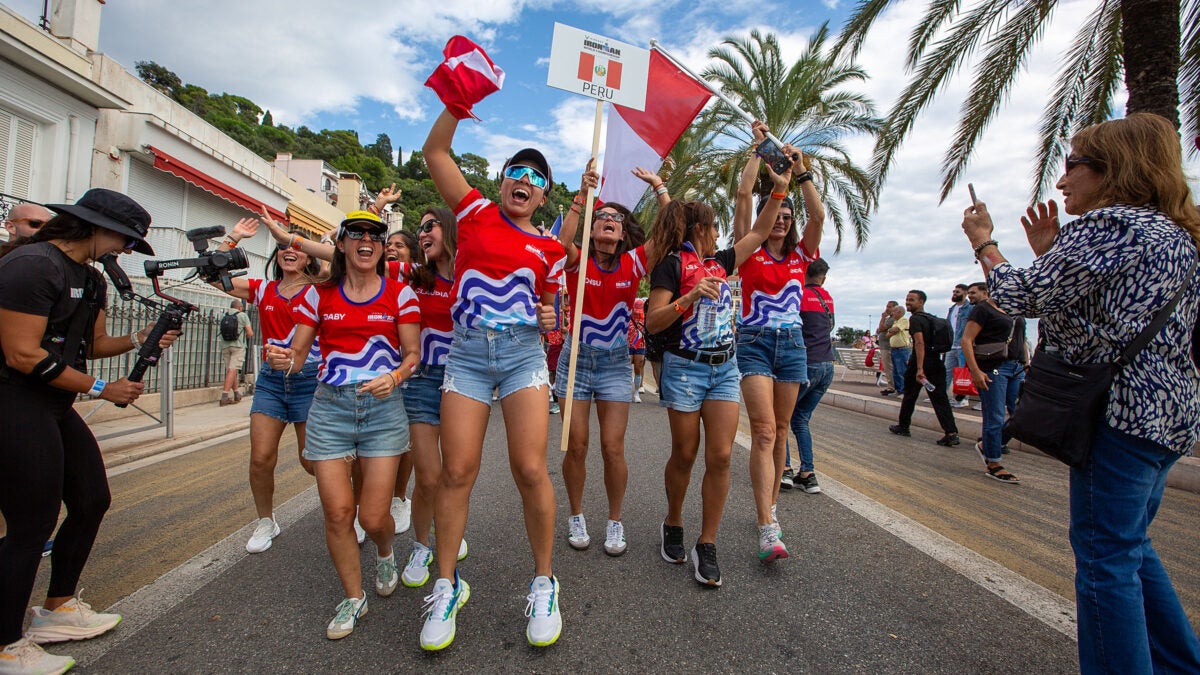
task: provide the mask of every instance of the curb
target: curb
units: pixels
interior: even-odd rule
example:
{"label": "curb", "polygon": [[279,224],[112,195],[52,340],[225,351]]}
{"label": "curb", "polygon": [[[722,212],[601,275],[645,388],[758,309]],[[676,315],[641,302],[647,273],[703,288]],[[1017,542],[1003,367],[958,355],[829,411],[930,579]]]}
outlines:
{"label": "curb", "polygon": [[[840,391],[830,388],[819,403],[895,422],[901,404],[892,400],[876,398]],[[1200,457],[1183,457],[1177,461],[1168,474],[1166,486],[1200,494]],[[942,433],[942,430],[932,409],[919,406],[914,410],[911,426]],[[980,439],[982,422],[973,416],[956,418],[960,437]],[[1041,451],[1014,440],[1009,443],[1010,449],[1043,456]]]}
{"label": "curb", "polygon": [[144,445],[134,445],[124,448],[119,448],[106,451],[102,449],[102,455],[106,468],[110,469],[148,457],[220,437],[241,432],[248,433],[250,422],[246,419],[219,429],[213,429],[191,434],[178,436],[153,443]]}

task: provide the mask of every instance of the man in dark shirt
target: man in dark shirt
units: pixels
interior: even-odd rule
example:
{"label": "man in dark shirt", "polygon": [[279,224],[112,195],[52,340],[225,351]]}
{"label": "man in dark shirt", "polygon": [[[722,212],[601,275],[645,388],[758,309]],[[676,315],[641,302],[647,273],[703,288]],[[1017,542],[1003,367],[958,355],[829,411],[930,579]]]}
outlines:
{"label": "man in dark shirt", "polygon": [[919,290],[910,290],[906,296],[905,306],[911,314],[909,330],[913,341],[913,353],[905,373],[904,396],[901,406],[898,423],[889,428],[892,433],[905,436],[911,435],[909,429],[917,398],[923,389],[927,390],[929,398],[945,435],[936,443],[947,447],[959,445],[959,440],[956,425],[947,394],[945,366],[941,355],[931,349],[933,330],[932,318],[925,311],[926,294]]}
{"label": "man in dark shirt", "polygon": [[802,328],[808,359],[808,385],[800,389],[790,424],[791,429],[797,440],[800,456],[799,472],[792,472],[790,450],[786,457],[786,467],[780,487],[797,487],[808,493],[819,493],[821,490],[814,472],[812,440],[808,426],[813,412],[833,380],[834,351],[831,339],[835,324],[833,299],[823,286],[830,265],[823,259],[818,259],[810,264],[807,270],[800,311],[803,324]]}

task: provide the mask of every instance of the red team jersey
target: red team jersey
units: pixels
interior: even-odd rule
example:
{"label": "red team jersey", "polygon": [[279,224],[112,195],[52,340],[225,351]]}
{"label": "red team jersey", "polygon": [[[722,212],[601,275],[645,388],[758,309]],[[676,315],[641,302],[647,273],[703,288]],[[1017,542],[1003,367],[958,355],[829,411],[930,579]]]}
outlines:
{"label": "red team jersey", "polygon": [[[280,282],[261,279],[247,279],[249,287],[249,303],[258,306],[260,327],[264,346],[263,358],[265,364],[266,356],[266,344],[290,349],[295,333],[295,319],[293,315],[293,307],[304,302],[311,285],[304,285],[290,298],[282,296],[278,290]],[[319,341],[315,339],[306,361],[320,361]]]}
{"label": "red team jersey", "polygon": [[323,284],[309,288],[304,303],[294,305],[296,323],[316,327],[322,358],[318,381],[334,386],[364,382],[399,367],[402,361],[398,330],[401,324],[420,322],[419,301],[409,285],[384,277],[379,292],[371,299],[362,303],[351,302],[345,296],[340,285]]}
{"label": "red team jersey", "polygon": [[[646,275],[647,257],[643,246],[623,253],[614,270],[605,270],[589,257],[580,328],[580,342],[589,346],[606,349],[616,347],[627,341],[632,307],[641,278]],[[579,268],[577,264],[566,271],[568,294],[576,291],[579,275]]]}
{"label": "red team jersey", "polygon": [[471,329],[500,329],[516,326],[538,326],[536,309],[543,292],[556,293],[561,286],[565,252],[558,239],[525,232],[510,221],[495,203],[481,196],[478,190],[472,189],[455,208],[458,224],[458,242],[452,318],[455,324]]}
{"label": "red team jersey", "polygon": [[[411,287],[419,301],[421,317],[421,334],[420,341],[421,349],[420,364],[427,366],[444,366],[448,355],[453,335],[453,323],[451,317],[451,309],[454,297],[452,291],[453,281],[442,277],[435,272],[435,286],[430,292],[417,287]],[[415,265],[408,263],[392,262],[388,262],[388,273],[391,278],[403,281]]]}
{"label": "red team jersey", "polygon": [[742,304],[739,325],[772,328],[794,328],[802,325],[800,312],[805,274],[810,263],[819,257],[819,252],[809,254],[802,242],[782,259],[775,259],[763,245],[737,268],[741,281]]}

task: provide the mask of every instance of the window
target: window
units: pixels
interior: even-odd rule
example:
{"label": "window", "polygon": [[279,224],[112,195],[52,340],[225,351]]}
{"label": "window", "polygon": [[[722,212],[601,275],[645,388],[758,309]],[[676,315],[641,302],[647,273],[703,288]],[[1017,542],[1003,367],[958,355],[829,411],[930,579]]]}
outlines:
{"label": "window", "polygon": [[0,191],[24,199],[30,198],[30,192],[34,174],[34,153],[36,145],[38,127],[36,123],[17,116],[0,108]]}

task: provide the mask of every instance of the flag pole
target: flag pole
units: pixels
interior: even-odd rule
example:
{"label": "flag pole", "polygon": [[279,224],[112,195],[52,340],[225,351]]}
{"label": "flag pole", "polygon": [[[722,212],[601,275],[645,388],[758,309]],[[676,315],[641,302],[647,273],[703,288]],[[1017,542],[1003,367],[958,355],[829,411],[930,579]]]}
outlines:
{"label": "flag pole", "polygon": [[[560,403],[563,418],[560,451],[566,453],[571,423],[573,403],[573,393],[578,353],[583,300],[586,282],[595,191],[595,185],[588,188],[584,208],[584,221],[582,235],[582,241],[578,263],[579,273],[574,295],[574,307],[570,337],[570,350],[565,397]],[[591,154],[593,162],[598,155],[603,107],[603,100],[597,99],[596,104]]]}
{"label": "flag pole", "polygon": [[[722,91],[694,72],[664,49],[658,41],[652,38],[650,42],[651,47],[660,53],[676,66],[696,80],[741,116],[747,123],[752,124],[757,120],[722,92]],[[782,150],[784,143],[772,133],[768,131],[765,135]]]}

